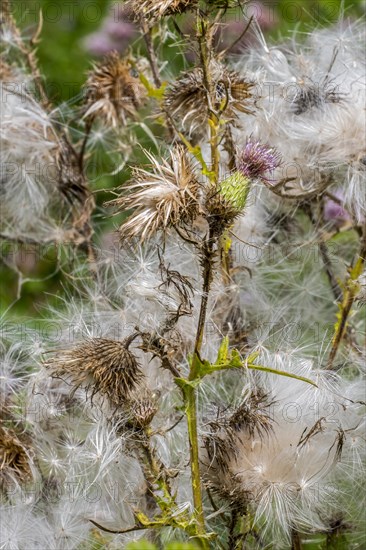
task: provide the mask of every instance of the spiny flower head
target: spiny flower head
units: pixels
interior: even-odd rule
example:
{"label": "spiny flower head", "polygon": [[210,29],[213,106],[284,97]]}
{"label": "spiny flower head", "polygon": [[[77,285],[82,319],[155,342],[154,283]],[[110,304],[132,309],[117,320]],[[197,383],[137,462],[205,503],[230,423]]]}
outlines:
{"label": "spiny flower head", "polygon": [[23,482],[29,480],[32,476],[30,452],[26,445],[22,443],[14,431],[3,426],[0,426],[0,481],[1,483],[13,480]]}
{"label": "spiny flower head", "polygon": [[[200,135],[207,122],[207,92],[202,69],[197,67],[182,74],[167,90],[165,97],[165,106],[174,118],[178,119],[185,128],[193,135],[197,131]],[[227,102],[223,117],[234,123],[237,112],[251,113],[249,105],[252,95],[251,90],[252,84],[234,71],[228,69],[216,60],[212,60],[209,67],[210,75],[215,92],[215,109],[219,109],[222,104]]]}
{"label": "spiny flower head", "polygon": [[122,407],[132,391],[142,379],[143,375],[135,357],[128,349],[134,335],[122,342],[105,338],[94,338],[71,349],[61,351],[52,359],[44,364],[50,371],[53,377],[69,380],[75,389],[82,387],[91,395],[91,400],[97,394],[106,399],[112,407]]}
{"label": "spiny flower head", "polygon": [[237,167],[239,172],[250,179],[258,179],[268,183],[271,183],[266,174],[276,169],[281,164],[281,157],[275,148],[271,147],[267,144],[263,144],[259,141],[252,141],[248,140],[243,150],[237,155]]}
{"label": "spiny flower head", "polygon": [[207,219],[212,231],[216,234],[221,234],[227,227],[231,225],[237,216],[240,215],[245,207],[250,187],[250,180],[238,171],[224,179],[217,187],[208,190],[205,206],[206,209]]}
{"label": "spiny flower head", "polygon": [[245,206],[250,186],[250,182],[249,178],[243,175],[239,172],[236,172],[221,182],[220,187],[220,193],[223,198],[235,209],[239,212],[243,210]]}
{"label": "spiny flower head", "polygon": [[125,125],[129,117],[134,118],[138,109],[142,103],[144,95],[144,89],[138,78],[131,75],[131,67],[128,61],[119,57],[118,53],[114,51],[107,55],[102,62],[98,63],[89,74],[86,86],[86,111],[84,117],[92,119],[99,116],[108,126],[116,127],[121,124]]}
{"label": "spiny flower head", "polygon": [[132,0],[131,5],[133,10],[137,17],[142,16],[151,19],[159,19],[164,16],[180,14],[196,6],[197,4],[197,0],[144,0],[140,2],[139,0]]}
{"label": "spiny flower head", "polygon": [[138,387],[129,400],[126,408],[129,414],[129,424],[138,429],[149,425],[153,419],[158,410],[156,395],[148,388],[142,388]]}
{"label": "spiny flower head", "polygon": [[170,161],[157,159],[152,154],[146,153],[152,164],[153,172],[140,168],[134,168],[131,184],[128,188],[128,194],[109,202],[122,210],[134,209],[134,213],[130,217],[120,228],[120,233],[123,238],[134,237],[140,237],[141,242],[160,230],[164,230],[169,227],[192,223],[199,211],[199,185],[188,157],[182,146],[176,146],[170,153]]}

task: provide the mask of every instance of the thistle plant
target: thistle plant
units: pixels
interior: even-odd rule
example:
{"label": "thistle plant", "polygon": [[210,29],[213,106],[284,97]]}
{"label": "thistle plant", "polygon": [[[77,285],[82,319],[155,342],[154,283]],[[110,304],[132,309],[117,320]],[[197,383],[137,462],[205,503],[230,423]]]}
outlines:
{"label": "thistle plant", "polygon": [[[243,4],[229,1],[131,0],[126,7],[140,35],[124,56],[114,51],[90,66],[81,95],[67,105],[54,105],[47,96],[37,62],[35,45],[42,37],[41,25],[29,41],[12,18],[11,4],[5,2],[1,12],[2,53],[0,83],[3,93],[2,163],[1,194],[3,215],[0,238],[11,247],[50,243],[55,249],[62,291],[43,311],[43,322],[50,322],[45,332],[36,325],[22,330],[1,318],[0,439],[1,548],[109,549],[238,549],[364,548],[365,401],[365,268],[366,256],[364,35],[360,22],[341,20],[332,28],[316,28],[282,46],[267,44],[255,20],[250,17],[244,31],[254,33],[250,48],[234,58],[214,44],[227,13],[243,13]],[[87,169],[97,163],[100,154],[120,184],[102,191]],[[183,67],[179,74],[166,52],[168,44]],[[17,267],[19,301],[22,297],[24,276]],[[339,206],[333,220],[329,203]]]}

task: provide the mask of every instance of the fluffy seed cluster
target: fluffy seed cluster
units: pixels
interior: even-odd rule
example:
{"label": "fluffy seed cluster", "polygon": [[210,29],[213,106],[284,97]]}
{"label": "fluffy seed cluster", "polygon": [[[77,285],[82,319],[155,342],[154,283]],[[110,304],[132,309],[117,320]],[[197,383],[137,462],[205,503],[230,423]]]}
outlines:
{"label": "fluffy seed cluster", "polygon": [[[182,127],[192,135],[201,135],[207,123],[207,92],[202,68],[196,68],[182,74],[167,90],[165,97],[165,107],[181,123]],[[233,122],[237,113],[251,113],[252,84],[236,72],[228,69],[216,60],[212,60],[209,67],[210,78],[215,91],[214,108],[218,109],[225,104],[224,117]]]}
{"label": "fluffy seed cluster", "polygon": [[13,233],[39,233],[43,223],[48,223],[51,207],[57,197],[58,181],[56,164],[54,159],[59,150],[59,141],[50,116],[40,104],[34,99],[29,90],[33,87],[31,79],[20,71],[8,66],[2,67],[0,85],[1,105],[0,156],[1,173],[0,188],[1,212],[1,224],[2,228]]}
{"label": "fluffy seed cluster", "polygon": [[104,338],[94,338],[69,350],[60,351],[54,358],[45,364],[54,378],[55,376],[70,382],[74,391],[80,387],[84,388],[92,400],[98,394],[109,402],[112,407],[119,408],[123,406],[132,391],[142,379],[143,376],[135,356],[128,349],[129,341],[121,342]]}
{"label": "fluffy seed cluster", "polygon": [[258,103],[258,116],[246,120],[246,130],[253,133],[254,139],[265,139],[282,154],[284,161],[283,165],[276,175],[277,179],[292,178],[284,187],[281,194],[293,198],[306,199],[318,196],[332,185],[340,186],[344,195],[346,205],[359,221],[364,219],[366,211],[365,187],[366,175],[365,166],[362,161],[366,153],[366,121],[364,113],[365,98],[364,49],[364,29],[360,21],[349,24],[342,21],[330,29],[318,29],[312,32],[300,49],[294,40],[287,48],[269,47],[261,36],[259,47],[251,50],[248,54],[243,73],[250,73],[256,82],[260,96]]}
{"label": "fluffy seed cluster", "polygon": [[331,511],[337,485],[332,476],[345,474],[349,455],[359,434],[360,420],[358,411],[361,406],[347,399],[348,388],[345,382],[330,374],[313,372],[310,363],[292,365],[292,371],[317,381],[318,389],[306,383],[277,376],[272,381],[268,380],[263,389],[248,391],[244,401],[230,414],[212,421],[210,434],[206,438],[208,484],[224,499],[239,511],[252,510],[255,524],[262,527],[264,533],[270,533],[273,542],[290,540],[291,528],[303,532],[325,529],[326,504]]}
{"label": "fluffy seed cluster", "polygon": [[128,193],[108,203],[117,207],[118,211],[134,210],[133,214],[120,228],[121,238],[139,237],[141,241],[146,240],[159,230],[168,228],[172,226],[180,226],[193,221],[199,212],[199,184],[187,154],[182,146],[177,146],[171,151],[169,161],[165,160],[161,161],[147,152],[147,156],[151,160],[152,172],[139,168],[134,168],[132,180],[128,185]]}
{"label": "fluffy seed cluster", "polygon": [[99,63],[90,71],[86,85],[85,93],[86,107],[85,118],[93,119],[96,117],[100,119],[107,125],[112,127],[116,127],[120,125],[126,125],[129,118],[134,118],[139,108],[142,104],[144,96],[144,89],[138,78],[134,77],[131,73],[131,67],[127,60],[120,58],[118,52],[111,52]]}

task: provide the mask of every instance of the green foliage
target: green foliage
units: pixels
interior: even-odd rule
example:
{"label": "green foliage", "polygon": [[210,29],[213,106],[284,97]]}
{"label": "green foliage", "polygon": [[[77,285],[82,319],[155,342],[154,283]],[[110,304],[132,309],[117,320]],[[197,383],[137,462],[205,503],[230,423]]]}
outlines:
{"label": "green foliage", "polygon": [[158,550],[157,546],[152,543],[145,540],[138,540],[140,541],[135,541],[128,544],[125,548],[125,550]]}
{"label": "green foliage", "polygon": [[[125,550],[158,550],[158,547],[152,543],[145,540],[141,540],[129,543],[125,548]],[[164,550],[197,550],[197,546],[191,543],[181,542],[177,542],[173,541],[164,546]]]}
{"label": "green foliage", "polygon": [[197,550],[197,546],[192,544],[193,543],[176,542],[172,542],[165,546],[164,550]]}

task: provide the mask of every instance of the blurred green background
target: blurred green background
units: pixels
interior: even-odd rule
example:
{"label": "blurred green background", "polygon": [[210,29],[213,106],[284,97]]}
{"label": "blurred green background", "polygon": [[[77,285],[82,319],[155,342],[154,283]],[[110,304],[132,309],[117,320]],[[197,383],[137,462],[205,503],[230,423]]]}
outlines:
{"label": "blurred green background", "polygon": [[[85,46],[85,39],[103,26],[106,16],[113,17],[121,7],[121,2],[102,0],[12,0],[13,15],[24,35],[31,37],[37,28],[41,10],[43,14],[43,25],[38,48],[39,67],[45,78],[46,88],[54,104],[72,105],[80,100],[82,87],[85,80],[87,71],[94,59]],[[51,302],[64,293],[68,283],[57,267],[57,251],[51,247],[33,254],[31,248],[23,249],[2,241],[0,255],[0,313],[4,313],[11,306],[8,316],[15,319],[26,316],[32,318],[39,316],[41,307],[46,301]],[[334,24],[338,19],[341,2],[333,0],[263,0],[262,5],[266,11],[266,19],[263,28],[270,40],[276,41],[287,37],[295,28],[300,31],[305,31],[314,26]],[[357,18],[365,13],[365,0],[344,0],[345,17]],[[121,183],[126,177],[127,172],[115,177],[102,176],[94,186],[95,189],[111,188]],[[177,57],[173,47],[163,51],[170,57],[170,67],[181,63],[181,58]],[[250,1],[244,8],[248,16],[258,13],[259,2]],[[103,227],[109,224],[103,220],[103,214],[99,213],[95,221],[97,226]],[[102,204],[107,195],[102,191],[98,196],[98,205]],[[226,19],[238,20],[238,13],[228,14]],[[131,47],[140,48],[141,44],[134,38]],[[20,279],[27,281],[22,284],[20,296],[17,300]],[[19,279],[11,265],[20,270]],[[146,141],[145,135],[140,138]]]}

